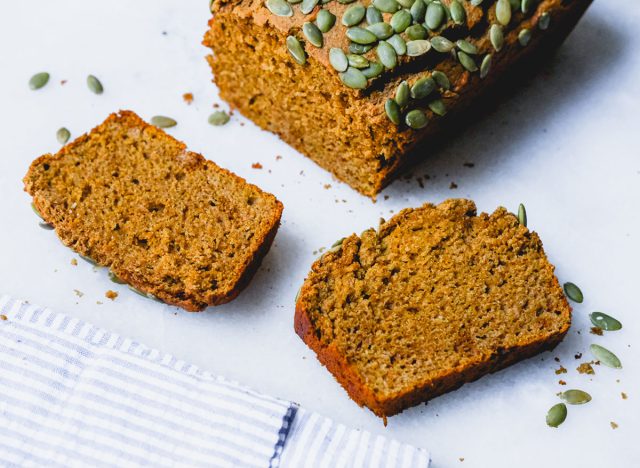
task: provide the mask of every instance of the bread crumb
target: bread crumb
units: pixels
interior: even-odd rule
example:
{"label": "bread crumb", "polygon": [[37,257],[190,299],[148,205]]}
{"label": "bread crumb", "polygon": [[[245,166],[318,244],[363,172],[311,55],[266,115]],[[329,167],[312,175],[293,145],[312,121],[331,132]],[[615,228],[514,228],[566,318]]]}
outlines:
{"label": "bread crumb", "polygon": [[186,104],[191,105],[194,99],[194,96],[191,92],[183,94],[183,99]]}
{"label": "bread crumb", "polygon": [[63,87],[68,81],[69,80],[64,79],[60,81],[60,83]]}
{"label": "bread crumb", "polygon": [[458,185],[454,182],[452,181],[450,184],[449,188],[452,189],[457,189],[458,187]]}
{"label": "bread crumb", "polygon": [[104,303],[101,301],[96,301],[97,306],[98,305],[102,305]]}
{"label": "bread crumb", "polygon": [[602,336],[603,334],[603,330],[599,327],[593,326],[595,327],[591,327],[590,332],[590,333],[595,335]]}
{"label": "bread crumb", "polygon": [[616,430],[619,426],[618,424],[613,421],[611,421],[610,424],[612,429]]}
{"label": "bread crumb", "polygon": [[459,461],[462,462],[464,462],[465,458],[463,457],[459,457]]}
{"label": "bread crumb", "polygon": [[327,190],[331,188],[332,187],[331,184],[325,184],[324,183],[323,188]]}
{"label": "bread crumb", "polygon": [[[626,393],[625,392],[621,392],[621,396],[623,400],[626,400],[628,397]],[[6,321],[6,318],[5,319]]]}
{"label": "bread crumb", "polygon": [[566,381],[562,380],[559,380],[558,384],[559,383],[561,385],[565,385],[567,384]]}
{"label": "bread crumb", "polygon": [[84,293],[76,289],[74,289],[74,293],[79,297],[83,297],[84,295]]}
{"label": "bread crumb", "polygon": [[112,290],[109,290],[105,293],[105,297],[113,301],[114,300],[118,297],[118,293],[117,292]]}
{"label": "bread crumb", "polygon": [[275,161],[281,160],[282,158],[282,156],[281,155],[277,155],[275,159],[277,160]]}
{"label": "bread crumb", "polygon": [[261,169],[264,167],[258,162],[254,163],[250,166],[254,169]]}
{"label": "bread crumb", "polygon": [[72,266],[77,266],[78,264],[77,259],[73,258],[72,258],[70,263],[71,263]]}
{"label": "bread crumb", "polygon": [[567,369],[562,366],[562,365],[558,368],[560,369],[555,370],[555,374],[557,375],[565,373],[567,373]]}
{"label": "bread crumb", "polygon": [[[0,320],[5,321],[9,320],[8,319],[8,317],[6,315],[2,314],[0,316]],[[626,397],[627,396],[623,397],[626,398]]]}
{"label": "bread crumb", "polygon": [[592,375],[596,373],[591,365],[591,363],[585,362],[586,363],[582,363],[575,369],[581,374],[588,374]]}

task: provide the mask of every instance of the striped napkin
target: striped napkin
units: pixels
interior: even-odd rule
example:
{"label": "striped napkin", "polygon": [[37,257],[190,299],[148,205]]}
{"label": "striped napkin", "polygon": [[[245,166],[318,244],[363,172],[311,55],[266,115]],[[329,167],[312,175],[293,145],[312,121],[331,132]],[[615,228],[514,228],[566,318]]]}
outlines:
{"label": "striped napkin", "polygon": [[308,411],[294,403],[260,394],[237,383],[212,374],[176,358],[76,319],[2,295],[0,302],[0,466],[196,466],[289,467],[429,467],[428,451],[367,432],[348,428],[316,413]]}

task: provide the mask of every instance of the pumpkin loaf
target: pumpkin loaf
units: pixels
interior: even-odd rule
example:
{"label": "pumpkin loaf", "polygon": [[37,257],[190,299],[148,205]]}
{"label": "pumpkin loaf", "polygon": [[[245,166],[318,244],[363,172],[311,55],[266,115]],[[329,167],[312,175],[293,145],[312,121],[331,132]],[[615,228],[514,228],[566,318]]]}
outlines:
{"label": "pumpkin loaf", "polygon": [[378,228],[348,237],[315,262],[301,289],[296,303],[295,330],[356,402],[369,408],[377,415],[386,418],[508,365],[554,347],[562,340],[570,327],[571,309],[554,274],[554,267],[548,262],[538,235],[519,223],[515,216],[500,207],[492,214],[477,214],[473,201],[458,199],[446,201],[437,206],[427,204],[417,209],[405,209]]}
{"label": "pumpkin loaf", "polygon": [[[202,42],[213,51],[208,59],[222,98],[261,127],[277,134],[288,143],[361,193],[373,197],[389,182],[402,166],[433,151],[434,145],[462,121],[473,120],[477,115],[475,105],[492,88],[500,95],[506,87],[512,89],[524,73],[516,73],[541,55],[548,55],[567,35],[591,2],[586,0],[332,0],[293,2],[282,0],[213,0],[211,25]],[[499,78],[503,86],[492,86]]]}
{"label": "pumpkin loaf", "polygon": [[233,300],[250,280],[273,241],[281,218],[282,204],[273,196],[197,154],[187,151],[186,146],[156,127],[147,124],[131,111],[111,115],[98,127],[63,148],[55,155],[47,154],[33,161],[24,179],[25,189],[33,198],[34,206],[44,220],[52,226],[63,243],[98,264],[109,267],[114,277],[132,286],[135,290],[190,311],[196,311]]}

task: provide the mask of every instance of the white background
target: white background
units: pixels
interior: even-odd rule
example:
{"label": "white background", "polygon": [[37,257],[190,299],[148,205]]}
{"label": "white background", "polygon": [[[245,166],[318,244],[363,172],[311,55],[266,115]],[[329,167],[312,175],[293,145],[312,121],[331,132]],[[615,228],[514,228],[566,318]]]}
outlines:
{"label": "white background", "polygon": [[[208,0],[2,1],[0,19],[0,291],[38,303],[128,336],[272,395],[292,400],[345,423],[430,449],[435,467],[581,466],[592,467],[640,466],[640,379],[638,371],[640,230],[640,57],[637,28],[640,23],[640,7],[631,2],[598,0],[547,66],[521,86],[521,92],[471,126],[460,129],[458,136],[412,171],[415,176],[431,175],[422,189],[414,178],[396,181],[375,204],[336,181],[328,173],[237,114],[221,129],[206,124],[217,97],[200,43],[207,26]],[[389,419],[388,428],[370,412],[355,405],[293,332],[293,299],[318,249],[351,232],[359,232],[404,207],[440,201],[450,197],[471,197],[483,211],[526,203],[530,226],[540,234],[561,282],[569,280],[581,285],[586,301],[574,308],[574,323],[565,341],[556,349]],[[172,115],[180,124],[169,131],[197,151],[276,195],[285,205],[283,223],[270,253],[248,289],[234,302],[196,315],[146,300],[109,281],[104,270],[97,271],[84,262],[71,266],[72,252],[61,245],[54,233],[40,229],[20,182],[30,162],[43,153],[57,151],[56,130],[64,125],[77,137],[118,109],[132,109],[146,119],[156,114]],[[592,341],[614,350],[624,363],[623,371],[597,367],[595,376],[577,375],[575,352],[586,353]],[[568,420],[557,430],[545,426],[546,410],[557,402],[556,391],[580,387],[593,395],[591,404],[569,408]],[[599,337],[589,334],[588,312],[601,309],[621,319],[625,329]],[[43,90],[29,91],[27,83],[32,73],[50,71],[52,80]],[[84,81],[89,72],[101,78],[106,92],[99,97],[89,92]],[[184,92],[193,92],[196,100],[190,107],[181,100]],[[103,296],[109,288],[121,293],[113,303]],[[556,355],[569,372],[557,377]],[[264,165],[262,171],[250,167],[255,161]],[[569,382],[566,388],[558,384],[559,377]]]}

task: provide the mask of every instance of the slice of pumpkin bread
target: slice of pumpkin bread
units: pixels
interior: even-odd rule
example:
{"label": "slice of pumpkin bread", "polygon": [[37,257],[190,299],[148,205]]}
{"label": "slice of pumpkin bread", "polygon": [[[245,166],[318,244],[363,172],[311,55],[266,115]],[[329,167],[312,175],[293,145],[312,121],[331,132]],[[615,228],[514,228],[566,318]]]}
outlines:
{"label": "slice of pumpkin bread", "polygon": [[273,196],[197,154],[187,151],[186,146],[161,130],[144,122],[133,112],[123,111],[112,115],[100,126],[63,148],[55,155],[47,154],[34,161],[24,179],[25,189],[33,198],[34,205],[46,222],[51,224],[64,244],[101,265],[109,267],[115,276],[146,294],[190,311],[196,311],[233,300],[248,283],[270,246],[278,229],[283,205]]}
{"label": "slice of pumpkin bread", "polygon": [[379,416],[390,416],[522,359],[552,348],[560,342],[570,327],[571,310],[554,274],[554,267],[548,262],[538,235],[520,224],[515,216],[500,207],[492,214],[477,214],[472,200],[447,200],[438,206],[427,204],[417,209],[406,209],[378,227],[349,237],[314,263],[297,299],[294,329],[357,403],[366,406]]}

